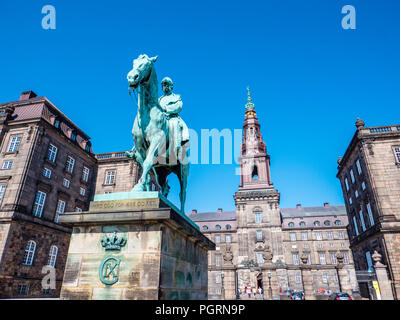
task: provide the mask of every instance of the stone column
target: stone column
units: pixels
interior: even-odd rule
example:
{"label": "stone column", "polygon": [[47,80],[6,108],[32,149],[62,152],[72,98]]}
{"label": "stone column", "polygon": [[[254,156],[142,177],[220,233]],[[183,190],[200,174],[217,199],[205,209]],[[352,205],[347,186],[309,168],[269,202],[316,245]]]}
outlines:
{"label": "stone column", "polygon": [[375,263],[374,268],[375,268],[376,276],[378,281],[381,298],[383,300],[394,300],[394,298],[391,286],[391,282],[388,277],[387,270],[386,266],[381,263],[381,258],[382,256],[375,250],[373,256],[372,254],[372,259],[373,259]]}
{"label": "stone column", "polygon": [[304,292],[304,296],[305,300],[315,300],[315,294],[314,296],[312,277],[311,266],[307,264],[308,260],[308,256],[307,255],[303,253],[300,258],[301,260],[301,264],[300,269],[301,267],[302,284]]}

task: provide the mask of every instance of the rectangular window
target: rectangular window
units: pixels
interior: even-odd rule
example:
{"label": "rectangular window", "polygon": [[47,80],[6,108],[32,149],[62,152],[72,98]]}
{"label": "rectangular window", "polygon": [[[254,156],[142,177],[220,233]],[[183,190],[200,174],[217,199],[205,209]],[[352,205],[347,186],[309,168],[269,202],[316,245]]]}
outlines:
{"label": "rectangular window", "polygon": [[367,211],[368,213],[371,226],[375,225],[374,224],[374,220],[371,207],[370,203],[367,203],[366,208],[367,206]]}
{"label": "rectangular window", "polygon": [[331,263],[334,265],[338,264],[337,263],[337,261],[336,254],[333,252],[331,252],[330,255],[331,259]]}
{"label": "rectangular window", "polygon": [[309,248],[309,244],[304,244],[304,246],[302,247],[306,248],[304,249]]}
{"label": "rectangular window", "polygon": [[56,211],[55,222],[58,222],[59,216],[60,214],[64,214],[65,210],[66,202],[62,200],[58,200],[57,207]]}
{"label": "rectangular window", "polygon": [[327,273],[323,273],[322,276],[322,282],[324,283],[328,283],[328,274]]}
{"label": "rectangular window", "polygon": [[307,260],[307,264],[311,264],[311,255],[308,251],[306,254],[308,258]]}
{"label": "rectangular window", "polygon": [[257,253],[257,263],[260,264],[264,264],[264,261],[262,253]]}
{"label": "rectangular window", "polygon": [[359,196],[359,194],[357,190],[355,192],[355,197],[358,198]]}
{"label": "rectangular window", "polygon": [[346,178],[345,179],[345,183],[346,189],[348,192],[349,188],[348,179]]}
{"label": "rectangular window", "polygon": [[339,239],[345,239],[345,235],[343,231],[339,231],[338,234]]}
{"label": "rectangular window", "polygon": [[85,196],[86,190],[85,188],[80,187],[80,194],[81,196]]}
{"label": "rectangular window", "polygon": [[364,232],[366,229],[363,213],[361,209],[359,212],[359,213],[362,229]]}
{"label": "rectangular window", "polygon": [[329,243],[329,247],[333,248],[334,247],[334,243]]}
{"label": "rectangular window", "polygon": [[318,240],[322,240],[322,233],[320,232],[316,232],[316,239]]}
{"label": "rectangular window", "polygon": [[359,234],[357,223],[355,216],[353,216],[353,222],[356,236],[360,235]]}
{"label": "rectangular window", "polygon": [[69,156],[67,158],[66,166],[66,170],[72,174],[74,169],[75,159]]}
{"label": "rectangular window", "polygon": [[6,184],[1,184],[0,187],[0,203],[1,205],[2,201],[6,188]]}
{"label": "rectangular window", "polygon": [[52,171],[50,169],[46,168],[44,168],[43,171],[43,176],[49,179],[51,178],[51,175]]}
{"label": "rectangular window", "polygon": [[215,261],[216,261],[215,265],[218,267],[222,266],[221,265],[221,261],[222,262],[221,256],[220,254],[216,254],[215,257]]}
{"label": "rectangular window", "polygon": [[263,239],[263,235],[261,230],[257,230],[256,232],[257,240],[262,240]]}
{"label": "rectangular window", "polygon": [[344,265],[345,264],[349,264],[349,257],[347,252],[342,252],[343,254],[344,259],[343,260]]}
{"label": "rectangular window", "polygon": [[218,273],[217,275],[216,273],[215,282],[216,283],[218,284],[221,283],[221,274]]}
{"label": "rectangular window", "polygon": [[38,190],[36,197],[33,209],[33,215],[40,218],[42,215],[43,210],[45,202],[46,197],[46,193],[39,191]]}
{"label": "rectangular window", "polygon": [[215,237],[215,241],[216,243],[220,243],[221,242],[221,238],[220,235],[216,235]]}
{"label": "rectangular window", "polygon": [[21,138],[21,136],[14,136],[12,137],[11,137],[9,146],[8,151],[9,152],[17,152],[20,144]]}
{"label": "rectangular window", "polygon": [[293,260],[293,264],[295,265],[299,265],[299,257],[298,253],[293,253],[292,256]]}
{"label": "rectangular window", "polygon": [[360,161],[358,160],[357,159],[356,164],[359,176],[362,172],[361,165],[360,166]]}
{"label": "rectangular window", "polygon": [[350,197],[349,199],[349,203],[351,206],[352,202],[352,197]]}
{"label": "rectangular window", "polygon": [[88,182],[90,171],[90,169],[86,167],[84,167],[83,170],[82,175],[82,179],[84,182]]}
{"label": "rectangular window", "polygon": [[226,235],[225,238],[225,242],[227,243],[231,243],[231,235]]}
{"label": "rectangular window", "polygon": [[354,174],[352,169],[351,168],[350,173],[352,183],[355,183],[355,179]]}
{"label": "rectangular window", "polygon": [[317,244],[318,249],[322,249],[323,247],[322,243],[318,243],[318,246]]}
{"label": "rectangular window", "polygon": [[13,161],[5,161],[3,164],[2,169],[11,169],[13,164]]}
{"label": "rectangular window", "polygon": [[29,287],[28,285],[18,285],[18,295],[24,296],[28,295]]}
{"label": "rectangular window", "polygon": [[362,190],[365,190],[366,188],[365,182],[362,182]]}
{"label": "rectangular window", "polygon": [[63,181],[63,186],[67,188],[71,187],[70,186],[70,181],[68,179],[64,178]]}
{"label": "rectangular window", "polygon": [[327,232],[327,239],[332,240],[333,240],[333,232]]}
{"label": "rectangular window", "polygon": [[107,185],[110,185],[115,183],[115,173],[117,173],[113,170],[109,170],[107,171],[106,172],[105,184]]}
{"label": "rectangular window", "polygon": [[321,265],[325,265],[326,263],[326,258],[325,253],[321,253],[320,251],[319,256],[319,260]]}
{"label": "rectangular window", "polygon": [[58,148],[51,144],[50,145],[48,150],[47,159],[50,161],[54,163],[56,160],[56,159]]}
{"label": "rectangular window", "polygon": [[296,233],[290,233],[290,240],[292,241],[296,241]]}
{"label": "rectangular window", "polygon": [[260,212],[256,212],[255,215],[255,223],[261,223],[261,213]]}
{"label": "rectangular window", "polygon": [[307,241],[308,239],[307,232],[302,232],[301,236],[303,241]]}
{"label": "rectangular window", "polygon": [[400,163],[400,147],[394,147],[394,151],[396,159],[396,162],[399,163]]}
{"label": "rectangular window", "polygon": [[298,273],[298,271],[295,275],[295,282],[297,283],[301,283],[301,273]]}
{"label": "rectangular window", "polygon": [[368,250],[366,253],[365,252],[367,262],[368,270],[373,270],[373,264],[371,254]]}
{"label": "rectangular window", "polygon": [[341,242],[340,245],[341,247],[345,247],[345,243],[343,242]]}

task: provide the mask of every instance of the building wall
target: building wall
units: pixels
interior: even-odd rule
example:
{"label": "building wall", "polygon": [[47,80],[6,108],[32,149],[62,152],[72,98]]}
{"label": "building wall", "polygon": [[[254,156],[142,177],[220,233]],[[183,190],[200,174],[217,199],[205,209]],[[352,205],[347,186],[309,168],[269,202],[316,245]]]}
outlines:
{"label": "building wall", "polygon": [[[44,97],[38,98],[32,97],[32,99],[22,100],[11,103],[13,107],[0,105],[1,111],[10,108],[13,117],[1,117],[0,168],[3,168],[4,161],[14,161],[10,169],[0,169],[0,185],[6,186],[0,205],[0,297],[55,297],[59,295],[68,248],[71,229],[58,224],[56,217],[57,204],[60,199],[66,202],[65,211],[86,210],[94,192],[94,183],[96,175],[96,160],[89,146],[88,137]],[[58,249],[55,267],[56,275],[56,289],[44,293],[41,282],[46,275],[41,269],[48,264],[50,246],[56,246]],[[26,245],[31,240],[37,243],[32,265],[23,265]],[[38,190],[44,192],[46,196],[41,216],[34,216],[33,210]],[[21,136],[18,148],[15,152],[8,152],[10,140],[14,136]],[[54,162],[49,161],[47,157],[50,143],[59,148]],[[67,156],[71,156],[75,160],[73,173],[65,171]],[[82,181],[82,172],[85,165],[90,171],[88,181]],[[23,295],[19,295],[19,288],[22,284],[28,289]],[[50,178],[43,177],[44,168],[51,170]],[[65,177],[70,181],[69,189],[62,185]],[[60,126],[54,127],[55,120],[60,121]],[[80,188],[85,188],[85,195],[81,194]]]}
{"label": "building wall", "polygon": [[[398,283],[400,282],[400,274],[397,267],[400,262],[396,253],[399,249],[397,239],[400,232],[400,162],[395,153],[394,147],[400,147],[400,126],[364,127],[362,120],[356,122],[357,130],[343,158],[339,160],[338,172],[337,177],[340,179],[349,219],[349,225],[348,229],[350,240],[350,245],[353,252],[356,270],[367,270],[374,262],[367,259],[367,254],[371,255],[376,251],[382,255],[382,263],[388,266],[388,276],[392,283],[393,295],[399,297]],[[368,210],[368,204],[371,208],[372,222]],[[363,227],[363,222],[359,212],[363,214],[365,229]],[[356,162],[359,161],[362,173],[360,172]],[[355,179],[352,181],[350,170],[352,170]],[[356,198],[356,190],[360,196]],[[349,187],[346,186],[346,177]],[[357,225],[358,235],[355,225]]]}

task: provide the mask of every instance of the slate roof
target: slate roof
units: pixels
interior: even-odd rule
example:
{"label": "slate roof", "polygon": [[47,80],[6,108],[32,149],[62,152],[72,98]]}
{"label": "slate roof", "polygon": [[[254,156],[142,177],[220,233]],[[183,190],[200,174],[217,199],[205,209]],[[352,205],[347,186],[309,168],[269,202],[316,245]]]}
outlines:
{"label": "slate roof", "polygon": [[305,217],[331,216],[335,215],[338,216],[347,215],[346,211],[345,206],[326,206],[328,207],[320,206],[316,207],[311,207],[289,208],[280,208],[282,218]]}
{"label": "slate roof", "polygon": [[194,221],[229,221],[236,220],[236,212],[234,211],[224,211],[220,212],[206,212],[192,213],[188,213],[187,216]]}

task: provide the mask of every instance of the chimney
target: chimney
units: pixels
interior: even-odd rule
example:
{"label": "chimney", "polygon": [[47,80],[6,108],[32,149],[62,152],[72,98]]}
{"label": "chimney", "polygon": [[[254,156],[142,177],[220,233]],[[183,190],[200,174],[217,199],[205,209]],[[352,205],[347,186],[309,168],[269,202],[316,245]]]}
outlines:
{"label": "chimney", "polygon": [[223,209],[222,211],[222,208],[218,208],[218,213],[222,213]]}
{"label": "chimney", "polygon": [[192,209],[192,214],[197,214],[197,209]]}
{"label": "chimney", "polygon": [[325,202],[324,205],[324,207],[330,207],[329,202]]}
{"label": "chimney", "polygon": [[26,91],[22,92],[19,99],[20,101],[24,100],[28,100],[37,96],[33,91]]}
{"label": "chimney", "polygon": [[301,204],[297,204],[296,207],[298,209],[300,209],[301,208]]}

